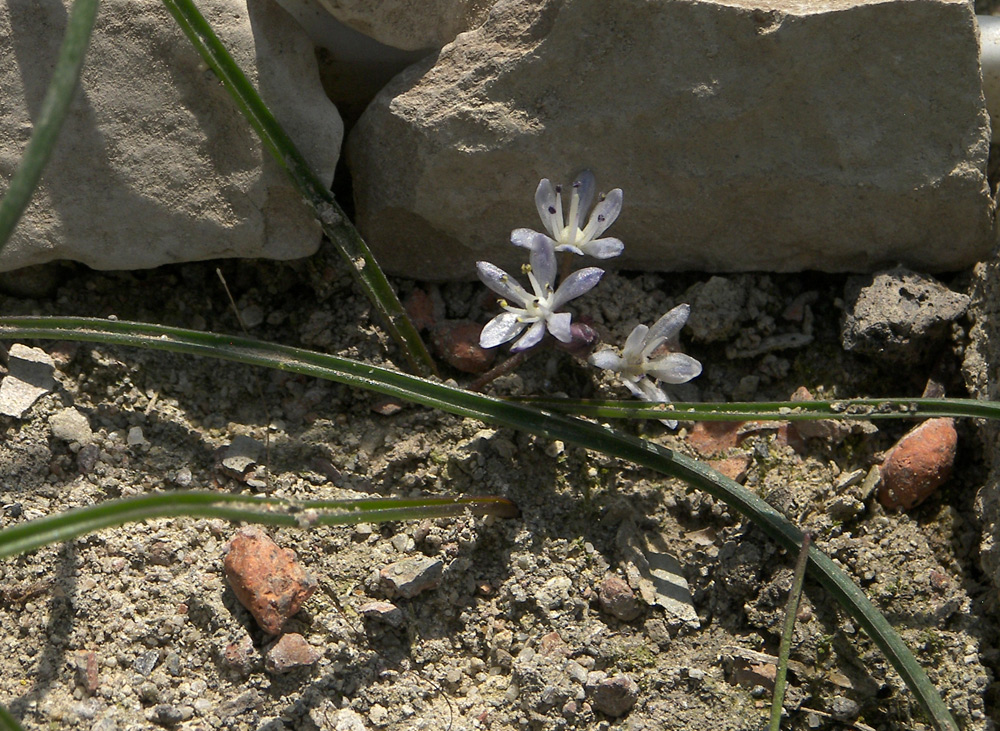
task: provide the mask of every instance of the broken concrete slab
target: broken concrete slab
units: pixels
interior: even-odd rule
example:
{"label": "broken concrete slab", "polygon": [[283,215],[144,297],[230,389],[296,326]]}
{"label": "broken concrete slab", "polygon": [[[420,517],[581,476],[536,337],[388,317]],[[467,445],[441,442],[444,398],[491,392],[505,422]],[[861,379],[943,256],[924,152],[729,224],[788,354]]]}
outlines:
{"label": "broken concrete slab", "polygon": [[959,270],[987,255],[993,241],[993,203],[985,175],[990,125],[983,100],[976,23],[971,5],[961,0],[830,0],[814,3],[767,0],[624,1],[611,4],[596,0],[500,0],[484,23],[397,76],[374,100],[347,141],[360,228],[387,270],[421,279],[472,279],[478,258],[516,269],[524,254],[507,243],[512,228],[539,227],[532,196],[540,177],[567,184],[583,167],[593,170],[602,189],[624,188],[624,210],[609,234],[625,241],[625,254],[613,263],[624,268],[720,271],[868,271],[901,264],[928,271]]}
{"label": "broken concrete slab", "polygon": [[[224,256],[295,258],[315,252],[322,236],[313,216],[259,140],[213,72],[208,69],[162,4],[107,0],[101,5],[79,88],[40,186],[0,260],[0,270],[10,270],[59,259],[73,259],[99,269],[129,269]],[[198,6],[322,180],[331,182],[342,137],[342,123],[319,83],[312,44],[300,26],[272,0],[207,0]],[[26,4],[0,1],[0,56],[10,61],[0,68],[6,113],[0,119],[0,179],[9,180],[20,158],[41,104],[67,21],[63,3]]]}

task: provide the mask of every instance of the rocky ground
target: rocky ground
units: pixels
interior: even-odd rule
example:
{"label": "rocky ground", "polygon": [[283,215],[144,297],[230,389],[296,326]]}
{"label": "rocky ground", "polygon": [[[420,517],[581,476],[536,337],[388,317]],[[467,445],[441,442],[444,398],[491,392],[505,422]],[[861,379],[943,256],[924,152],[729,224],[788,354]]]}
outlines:
{"label": "rocky ground", "polygon": [[[726,506],[683,484],[601,455],[384,399],[326,382],[183,356],[48,341],[58,384],[21,418],[3,417],[1,526],[120,496],[191,487],[302,498],[427,494],[501,494],[517,502],[523,516],[509,520],[467,518],[335,528],[266,531],[280,546],[293,549],[318,588],[283,629],[304,639],[301,668],[270,653],[273,642],[237,600],[223,573],[224,550],[239,528],[217,520],[164,520],[97,533],[0,563],[0,699],[30,728],[154,729],[666,729],[747,731],[765,726],[778,639],[794,561]],[[885,510],[867,472],[912,424],[898,422],[814,431],[809,439],[786,425],[667,429],[655,422],[622,426],[687,454],[710,458],[795,520],[859,582],[902,634],[965,729],[993,730],[1000,703],[992,678],[998,666],[997,592],[979,565],[980,524],[973,501],[988,475],[974,425],[960,422],[958,462],[947,484],[908,513]],[[905,348],[895,362],[843,350],[840,335],[846,276],[709,276],[613,273],[575,308],[610,342],[619,344],[637,322],[649,323],[676,303],[691,302],[694,314],[682,340],[706,370],[680,397],[705,400],[785,399],[802,386],[815,397],[920,396],[930,379],[951,395],[965,394],[959,369],[970,320],[959,319],[926,348]],[[873,645],[816,584],[807,583],[795,635],[786,728],[928,729],[912,697]],[[224,262],[222,268],[254,336],[385,364],[395,356],[343,269],[319,259],[295,264]],[[66,313],[134,319],[231,333],[239,329],[209,262],[130,273],[98,273],[67,266],[29,295],[4,295],[3,313]],[[495,394],[625,395],[610,379],[562,351],[545,350],[490,387]],[[477,283],[423,289],[438,303],[437,319],[486,321],[488,297]],[[225,463],[233,442],[262,441],[270,423],[270,451],[242,476]],[[642,558],[686,578],[691,595],[665,596],[659,583],[640,581]],[[382,569],[411,570],[415,582],[435,564],[441,576],[408,598],[386,581]],[[969,289],[971,276],[946,278],[956,292]],[[399,282],[404,298],[418,285]],[[463,385],[473,377],[449,371]]]}

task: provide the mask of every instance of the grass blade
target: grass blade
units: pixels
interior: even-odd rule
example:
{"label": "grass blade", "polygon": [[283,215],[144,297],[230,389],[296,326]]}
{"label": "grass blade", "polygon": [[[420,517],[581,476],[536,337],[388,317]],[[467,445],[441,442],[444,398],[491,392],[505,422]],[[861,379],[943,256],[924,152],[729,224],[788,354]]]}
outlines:
{"label": "grass blade", "polygon": [[348,268],[383,319],[390,335],[397,342],[414,371],[425,375],[436,373],[436,367],[425,345],[373,255],[355,227],[348,220],[328,189],[313,172],[304,158],[191,0],[164,0],[165,5],[206,63],[213,69],[265,146],[313,210],[324,231],[342,255]]}
{"label": "grass blade", "polygon": [[[0,337],[60,339],[132,346],[212,357],[332,380],[472,418],[601,452],[681,479],[732,506],[789,552],[798,552],[802,546],[802,532],[763,499],[699,461],[660,446],[598,424],[519,403],[508,402],[402,373],[326,354],[244,338],[141,323],[84,318],[52,317],[0,317]],[[936,689],[894,629],[859,588],[829,557],[814,546],[809,547],[809,572],[865,630],[886,656],[940,731],[957,731],[958,727]]]}
{"label": "grass blade", "polygon": [[168,492],[113,500],[18,524],[0,531],[0,558],[26,553],[52,543],[67,541],[100,529],[158,518],[183,517],[208,517],[278,526],[308,527],[316,525],[335,525],[458,516],[468,511],[478,515],[492,514],[501,517],[515,517],[518,513],[516,506],[507,499],[487,496],[456,498],[382,498],[355,500],[294,502],[272,498],[261,498],[206,491],[191,490]]}
{"label": "grass blade", "polygon": [[30,200],[58,138],[59,131],[66,117],[77,87],[99,4],[98,0],[76,0],[69,14],[66,30],[54,71],[30,139],[19,165],[0,204],[0,252],[5,247]]}
{"label": "grass blade", "polygon": [[808,401],[707,403],[693,402],[655,403],[632,401],[575,399],[547,397],[525,397],[516,400],[521,403],[556,412],[601,419],[661,419],[667,417],[692,421],[742,421],[746,420],[801,421],[824,419],[866,420],[938,417],[943,416],[1000,419],[1000,403],[957,398],[864,398]]}
{"label": "grass blade", "polygon": [[23,731],[22,727],[16,719],[0,704],[0,731]]}
{"label": "grass blade", "polygon": [[779,648],[779,660],[777,668],[772,701],[769,731],[780,731],[780,724],[782,713],[786,686],[787,670],[795,624],[809,556],[810,534],[803,535],[802,546],[796,564],[793,583],[789,594],[784,625]]}

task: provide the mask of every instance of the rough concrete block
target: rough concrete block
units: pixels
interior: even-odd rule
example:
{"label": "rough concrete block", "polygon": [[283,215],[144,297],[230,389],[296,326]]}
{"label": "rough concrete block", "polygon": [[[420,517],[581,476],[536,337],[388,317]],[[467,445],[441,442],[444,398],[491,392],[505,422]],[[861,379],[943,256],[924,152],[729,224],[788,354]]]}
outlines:
{"label": "rough concrete block", "polygon": [[617,0],[500,0],[481,27],[461,35],[435,55],[401,73],[376,97],[347,141],[360,227],[384,266],[394,272],[427,279],[472,278],[477,258],[516,269],[524,254],[506,243],[514,227],[540,228],[531,196],[541,177],[568,184],[580,169],[591,168],[602,188],[623,187],[626,204],[610,234],[626,242],[620,267],[667,270],[867,271],[902,264],[922,271],[963,269],[988,253],[993,241],[993,204],[985,175],[990,126],[983,100],[975,16],[965,0],[829,0],[820,3],[783,0]]}
{"label": "rough concrete block", "polygon": [[[126,269],[226,256],[296,258],[315,252],[321,235],[314,218],[229,97],[161,3],[106,0],[101,4],[81,83],[40,186],[0,260],[0,272],[58,259],[73,259],[99,269]],[[198,6],[320,176],[331,182],[343,134],[340,118],[320,86],[311,44],[303,30],[271,0],[239,0],[203,0]],[[27,3],[1,0],[0,9],[0,83],[5,111],[0,117],[0,179],[9,181],[18,163],[41,105],[65,28],[66,12],[61,2]]]}

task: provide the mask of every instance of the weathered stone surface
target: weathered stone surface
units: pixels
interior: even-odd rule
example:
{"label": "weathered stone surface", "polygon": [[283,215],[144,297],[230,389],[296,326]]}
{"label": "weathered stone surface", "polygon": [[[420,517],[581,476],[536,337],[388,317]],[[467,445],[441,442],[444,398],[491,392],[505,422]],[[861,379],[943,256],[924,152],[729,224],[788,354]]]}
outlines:
{"label": "weathered stone surface", "polygon": [[539,226],[532,196],[540,177],[567,184],[581,168],[593,170],[602,189],[624,188],[624,210],[610,233],[626,242],[620,267],[671,270],[868,271],[901,263],[926,270],[955,270],[975,262],[991,248],[993,206],[985,175],[989,130],[980,81],[976,28],[971,5],[959,0],[787,2],[783,0],[697,1],[500,0],[484,23],[396,77],[369,106],[348,141],[360,227],[383,264],[391,271],[427,279],[472,278],[477,258],[516,270],[524,254],[506,243],[513,228]]}
{"label": "weathered stone surface", "polygon": [[313,665],[322,657],[322,653],[316,648],[309,644],[302,635],[295,633],[289,633],[282,636],[268,651],[265,657],[265,668],[268,672],[276,674],[283,674],[291,672],[296,669]]}
{"label": "weathered stone surface", "polygon": [[392,596],[401,596],[405,598],[411,598],[422,592],[436,587],[440,584],[444,566],[442,560],[420,555],[406,558],[383,567],[380,571],[380,577]]}
{"label": "weathered stone surface", "polygon": [[16,343],[9,348],[8,374],[0,381],[0,414],[17,418],[22,418],[36,401],[44,395],[54,390],[56,383],[54,376],[54,362],[51,356],[43,350]]}
{"label": "weathered stone surface", "polygon": [[943,341],[947,339],[950,323],[965,313],[969,303],[969,296],[951,290],[936,280],[902,268],[897,268],[870,276],[849,278],[845,287],[845,316],[841,332],[842,344],[846,350],[867,354],[889,365],[913,366],[939,353]]}
{"label": "weathered stone surface", "polygon": [[369,0],[318,0],[333,16],[346,25],[386,45],[400,49],[411,50],[439,48],[454,39],[458,34],[476,26],[485,18],[494,0],[395,0],[376,2]]}
{"label": "weathered stone surface", "polygon": [[[311,254],[320,242],[319,227],[219,82],[161,4],[108,0],[101,5],[81,83],[40,187],[0,261],[0,271],[61,259],[74,259],[99,269],[128,269],[223,256],[290,258]],[[198,6],[320,176],[331,181],[343,133],[340,118],[320,86],[311,43],[301,29],[273,0],[207,0]],[[0,67],[5,112],[0,117],[0,179],[9,180],[26,144],[48,83],[67,19],[62,3],[11,3],[0,1],[0,55],[10,61]]]}

